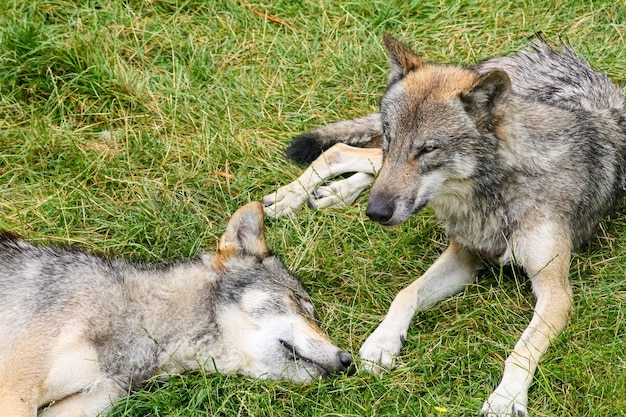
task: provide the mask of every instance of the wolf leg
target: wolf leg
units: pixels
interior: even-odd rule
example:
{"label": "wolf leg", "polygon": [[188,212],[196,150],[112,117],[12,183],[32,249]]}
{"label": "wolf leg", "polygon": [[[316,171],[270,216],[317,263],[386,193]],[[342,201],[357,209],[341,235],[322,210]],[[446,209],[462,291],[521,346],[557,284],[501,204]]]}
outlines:
{"label": "wolf leg", "polygon": [[285,151],[288,158],[300,163],[310,164],[326,150],[333,146],[334,144],[341,143],[361,148],[380,148],[380,144],[382,135],[382,125],[380,113],[375,113],[353,119],[340,121],[321,126],[313,131],[304,133],[294,138],[291,144]]}
{"label": "wolf leg", "polygon": [[351,205],[374,181],[374,175],[362,172],[358,172],[343,180],[333,182],[326,186],[320,187],[312,193],[309,198],[308,205],[316,209]]}
{"label": "wolf leg", "polygon": [[424,310],[437,302],[462,291],[472,282],[473,274],[480,265],[480,258],[461,247],[454,240],[446,250],[423,275],[406,288],[399,292],[392,303],[387,315],[375,331],[370,335],[361,348],[359,352],[366,369],[375,373],[382,373],[384,369],[392,366],[395,357],[403,346],[407,331],[413,316],[419,310]]}
{"label": "wolf leg", "polygon": [[67,397],[54,403],[46,408],[43,412],[40,417],[95,417],[101,414],[124,395],[124,393],[115,382],[105,380],[94,384],[94,387],[73,395]]}
{"label": "wolf leg", "polygon": [[263,198],[266,215],[273,218],[292,214],[297,209],[302,206],[312,192],[325,181],[338,175],[351,172],[361,172],[373,175],[379,170],[382,163],[382,150],[375,148],[357,148],[340,143],[334,145],[326,151],[311,164],[298,179]]}
{"label": "wolf leg", "polygon": [[567,325],[571,308],[572,291],[568,279],[571,244],[568,236],[563,236],[559,239],[557,233],[543,233],[543,238],[533,240],[525,247],[520,247],[518,259],[525,269],[532,282],[532,287],[536,297],[536,304],[531,322],[522,335],[510,356],[506,359],[502,381],[484,404],[480,415],[484,417],[509,416],[522,417],[527,415],[527,404],[528,390],[541,357],[545,354],[551,342]]}

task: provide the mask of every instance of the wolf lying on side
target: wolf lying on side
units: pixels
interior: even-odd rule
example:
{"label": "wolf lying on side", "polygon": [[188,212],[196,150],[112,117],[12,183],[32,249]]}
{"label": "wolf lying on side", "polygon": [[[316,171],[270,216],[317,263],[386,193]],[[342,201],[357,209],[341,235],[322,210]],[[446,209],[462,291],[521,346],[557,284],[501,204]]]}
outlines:
{"label": "wolf lying on side", "polygon": [[[328,125],[296,138],[287,153],[300,161],[310,161],[325,150],[296,181],[263,198],[269,216],[290,214],[308,199],[314,207],[333,206],[345,199],[349,204],[374,181],[365,213],[373,220],[388,226],[400,224],[428,205],[446,227],[451,245],[422,276],[396,296],[384,320],[364,344],[359,353],[374,372],[390,366],[403,345],[413,314],[465,289],[483,259],[517,263],[525,269],[537,300],[533,318],[505,363],[502,381],[482,406],[481,416],[525,416],[527,412],[527,392],[540,359],[568,322],[572,292],[568,277],[571,250],[590,237],[595,227],[622,199],[626,176],[626,112],[623,94],[605,75],[595,72],[567,46],[556,52],[541,39],[532,44],[533,51],[488,60],[473,67],[464,68],[424,63],[414,52],[389,36],[384,36],[391,68],[379,113]],[[328,179],[350,171],[357,174],[324,187],[318,187]]]}
{"label": "wolf lying on side", "polygon": [[209,372],[238,373],[254,377],[290,380],[304,382],[350,368],[352,358],[333,344],[315,323],[313,306],[301,284],[267,248],[264,237],[262,205],[257,202],[242,207],[234,214],[221,238],[218,252],[171,265],[139,265],[116,259],[105,259],[73,250],[33,246],[19,239],[6,235],[0,238],[0,417],[35,417],[39,407],[52,403],[42,414],[46,417],[94,416],[104,411],[132,387],[156,375],[199,369]]}

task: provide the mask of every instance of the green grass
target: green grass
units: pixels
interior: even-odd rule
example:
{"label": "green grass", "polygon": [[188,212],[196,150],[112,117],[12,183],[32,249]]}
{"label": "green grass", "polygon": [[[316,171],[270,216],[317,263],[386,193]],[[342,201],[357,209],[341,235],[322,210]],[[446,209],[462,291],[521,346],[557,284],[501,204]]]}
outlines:
{"label": "green grass", "polygon": [[[35,240],[69,242],[85,248],[153,261],[191,256],[202,250],[213,250],[229,215],[239,206],[293,180],[303,168],[284,160],[282,152],[292,136],[325,123],[375,112],[385,85],[387,66],[381,42],[385,30],[410,44],[427,60],[467,64],[524,47],[527,38],[539,30],[551,41],[568,40],[595,68],[608,73],[616,83],[626,83],[626,8],[616,1],[369,1],[335,2],[327,0],[249,2],[251,7],[281,19],[285,24],[264,19],[240,1],[146,1],[5,1],[0,9],[0,227]],[[237,376],[191,375],[154,383],[118,403],[109,416],[474,416],[502,375],[502,362],[529,321],[534,300],[520,271],[492,266],[485,269],[468,291],[416,316],[396,369],[380,378],[363,372],[351,377],[335,377],[304,387],[282,382],[260,382]],[[351,208],[315,212],[305,208],[297,217],[268,222],[268,244],[303,281],[314,298],[324,328],[342,347],[356,355],[362,342],[380,321],[396,292],[424,271],[444,248],[447,239],[428,210],[396,229],[383,229],[364,217],[365,196]],[[626,217],[622,214],[605,223],[602,234],[574,257],[570,277],[575,289],[573,322],[549,350],[538,371],[529,396],[532,416],[622,416],[626,414]]]}

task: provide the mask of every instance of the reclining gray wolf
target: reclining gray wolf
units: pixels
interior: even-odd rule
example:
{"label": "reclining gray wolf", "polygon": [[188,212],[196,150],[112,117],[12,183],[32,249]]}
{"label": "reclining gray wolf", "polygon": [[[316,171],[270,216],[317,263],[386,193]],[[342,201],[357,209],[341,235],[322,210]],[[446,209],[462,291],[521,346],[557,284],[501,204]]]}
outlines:
{"label": "reclining gray wolf", "polygon": [[[374,373],[390,366],[403,345],[412,316],[439,301],[464,290],[484,259],[521,265],[531,282],[536,301],[533,318],[506,360],[502,380],[482,406],[481,416],[524,416],[527,412],[527,392],[540,359],[568,322],[572,295],[568,277],[571,250],[591,236],[596,225],[621,202],[626,175],[626,116],[623,93],[605,75],[595,72],[566,45],[556,52],[540,38],[532,43],[532,49],[464,68],[424,63],[414,52],[389,36],[384,37],[391,68],[379,113],[328,125],[296,138],[287,153],[297,160],[309,161],[324,151],[296,181],[263,198],[267,215],[276,216],[290,214],[308,199],[315,208],[350,203],[373,182],[366,213],[371,219],[389,227],[401,223],[428,205],[445,226],[451,245],[421,277],[397,295],[383,321],[360,349],[360,356]],[[329,178],[356,171],[355,175],[320,188]]]}
{"label": "reclining gray wolf", "polygon": [[263,231],[263,211],[259,202],[246,205],[235,213],[221,238],[218,253],[201,255],[198,259],[167,265],[143,265],[116,259],[105,259],[70,249],[34,246],[5,233],[0,239],[0,417],[36,417],[38,408],[53,403],[42,411],[45,417],[95,416],[104,411],[131,388],[154,376],[201,369],[207,372],[238,373],[254,377],[304,382],[350,368],[352,358],[334,345],[315,323],[313,306],[301,284],[267,248]]}

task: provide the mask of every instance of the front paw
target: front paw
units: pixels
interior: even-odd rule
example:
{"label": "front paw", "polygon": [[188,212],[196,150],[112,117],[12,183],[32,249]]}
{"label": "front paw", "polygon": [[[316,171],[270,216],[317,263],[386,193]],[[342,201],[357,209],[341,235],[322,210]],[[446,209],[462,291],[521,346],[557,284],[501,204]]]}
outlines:
{"label": "front paw", "polygon": [[331,208],[336,207],[349,206],[352,202],[345,200],[338,192],[334,190],[331,183],[331,185],[317,188],[308,198],[308,206],[314,209]]}
{"label": "front paw", "polygon": [[305,190],[298,186],[294,187],[290,184],[277,190],[276,192],[267,195],[262,198],[262,202],[264,206],[264,211],[267,216],[271,218],[275,218],[293,215],[297,209],[303,205],[308,196]]}
{"label": "front paw", "polygon": [[509,390],[498,387],[490,396],[488,400],[484,404],[481,410],[480,417],[527,417],[527,398],[526,394],[520,393],[515,395],[511,395]]}
{"label": "front paw", "polygon": [[406,339],[406,335],[396,332],[391,329],[385,328],[383,323],[369,336],[359,351],[360,356],[363,361],[363,366],[368,371],[380,375],[385,371],[393,367],[396,357],[402,348]]}

